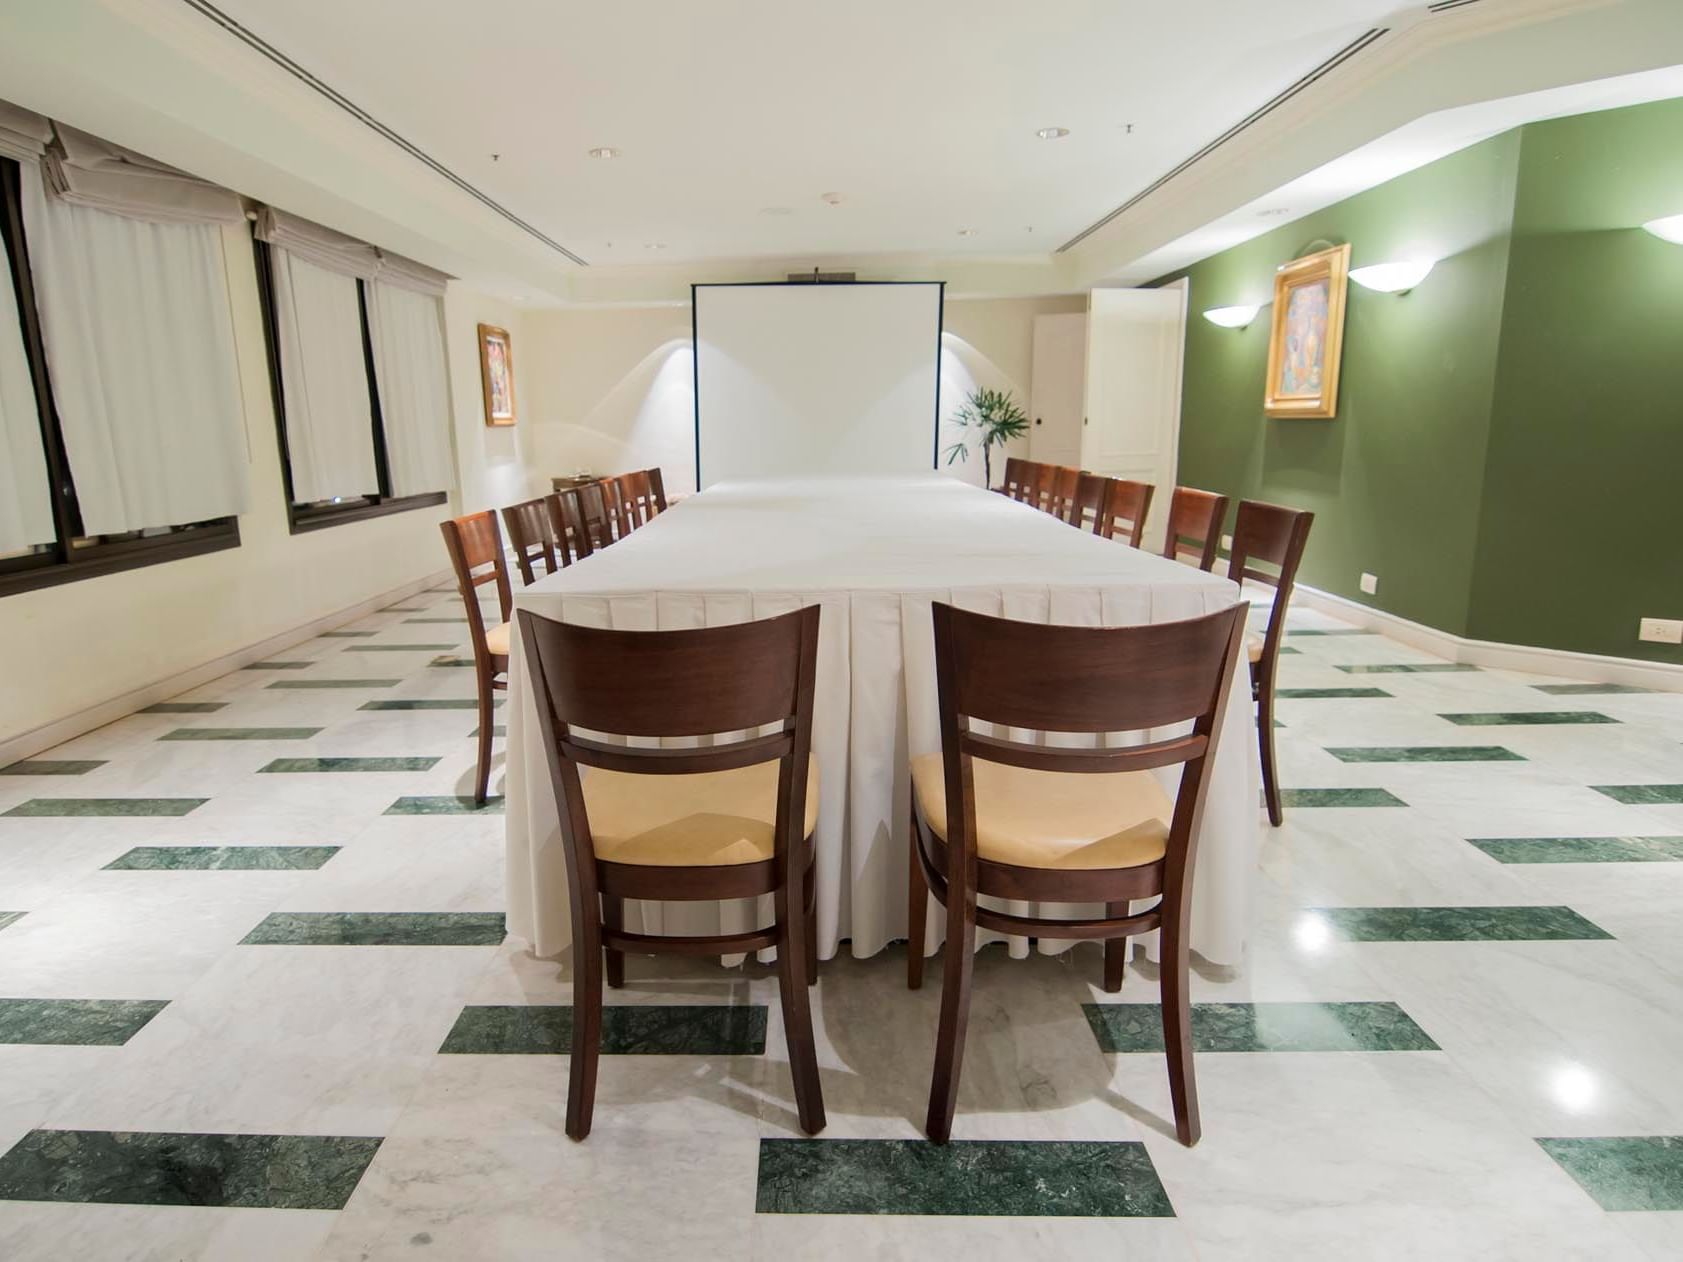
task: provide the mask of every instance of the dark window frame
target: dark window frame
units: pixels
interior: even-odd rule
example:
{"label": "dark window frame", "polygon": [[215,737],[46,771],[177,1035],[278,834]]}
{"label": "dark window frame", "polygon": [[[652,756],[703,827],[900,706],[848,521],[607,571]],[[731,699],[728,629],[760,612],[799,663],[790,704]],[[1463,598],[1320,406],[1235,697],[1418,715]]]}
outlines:
{"label": "dark window frame", "polygon": [[295,498],[286,429],[284,387],[280,367],[278,319],[275,303],[271,247],[256,237],[254,225],[252,243],[283,483],[290,532],[297,534],[448,503],[448,490],[399,497],[392,495],[386,440],[376,375],[368,313],[367,281],[356,280],[366,379],[368,384],[374,455],[379,492],[340,503],[298,503]]}
{"label": "dark window frame", "polygon": [[0,557],[0,597],[238,547],[241,541],[236,516],[161,528],[155,533],[132,532],[91,537],[85,535],[59,419],[51,389],[22,214],[20,168],[14,160],[0,158],[0,228],[12,266],[0,282],[11,284],[20,317],[26,359],[29,365],[47,469],[56,539],[44,550]]}

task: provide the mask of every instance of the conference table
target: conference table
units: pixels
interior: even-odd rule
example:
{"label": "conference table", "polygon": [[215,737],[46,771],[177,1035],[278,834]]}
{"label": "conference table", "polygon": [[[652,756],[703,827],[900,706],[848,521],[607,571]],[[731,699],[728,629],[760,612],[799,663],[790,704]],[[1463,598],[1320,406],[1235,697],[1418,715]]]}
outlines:
{"label": "conference table", "polygon": [[[996,616],[1072,625],[1131,625],[1196,617],[1235,604],[1240,589],[1227,579],[1084,532],[1026,505],[947,477],[930,474],[892,477],[815,477],[721,483],[670,508],[613,545],[515,592],[515,608],[566,622],[624,630],[661,630],[722,625],[777,615],[816,602],[822,609],[813,734],[821,790],[816,839],[819,955],[829,959],[845,941],[852,955],[865,957],[906,936],[910,757],[940,749],[930,605],[937,600]],[[1194,950],[1215,965],[1240,964],[1258,867],[1259,781],[1254,715],[1246,672],[1240,669],[1228,699],[1208,793],[1194,885],[1190,941]],[[506,781],[508,927],[541,957],[570,946],[567,878],[558,818],[517,629],[508,680]],[[714,934],[770,922],[763,909],[744,904],[626,903],[627,928],[648,932]],[[933,904],[926,953],[937,948],[945,921]],[[1179,768],[1158,772],[1171,794]],[[1008,939],[1012,955],[1027,955],[1027,942]],[[1080,909],[1041,907],[1041,914],[1074,915]],[[1139,939],[1155,957],[1155,933]],[[1071,945],[1042,940],[1045,952]]]}

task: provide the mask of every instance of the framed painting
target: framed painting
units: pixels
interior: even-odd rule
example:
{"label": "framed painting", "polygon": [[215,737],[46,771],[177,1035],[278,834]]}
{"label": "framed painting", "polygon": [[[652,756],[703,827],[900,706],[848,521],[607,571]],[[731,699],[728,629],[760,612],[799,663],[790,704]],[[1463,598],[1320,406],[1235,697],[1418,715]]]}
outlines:
{"label": "framed painting", "polygon": [[1328,418],[1336,416],[1350,248],[1349,243],[1303,257],[1281,266],[1276,274],[1265,395],[1265,413],[1273,417]]}
{"label": "framed painting", "polygon": [[478,332],[485,416],[487,426],[511,426],[517,423],[510,335],[506,330],[486,324],[478,324]]}

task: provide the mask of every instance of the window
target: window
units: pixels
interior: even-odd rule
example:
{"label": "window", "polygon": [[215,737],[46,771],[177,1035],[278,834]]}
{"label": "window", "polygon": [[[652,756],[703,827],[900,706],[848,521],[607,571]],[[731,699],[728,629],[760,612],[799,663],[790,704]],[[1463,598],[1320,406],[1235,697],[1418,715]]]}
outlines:
{"label": "window", "polygon": [[[83,194],[80,172],[49,192],[42,183],[42,155],[65,168],[85,153],[121,154],[78,137],[69,150],[43,119],[32,152],[6,124],[24,114],[6,106],[0,116],[0,438],[0,596],[236,546],[246,491],[244,435],[219,229],[192,210],[170,223],[95,208]],[[120,170],[99,188],[114,204],[126,187]],[[182,176],[180,182],[210,194],[224,192]]]}
{"label": "window", "polygon": [[287,214],[265,207],[254,227],[257,276],[264,313],[278,431],[291,526],[294,533],[445,502],[453,477],[449,441],[450,411],[442,328],[443,276]]}

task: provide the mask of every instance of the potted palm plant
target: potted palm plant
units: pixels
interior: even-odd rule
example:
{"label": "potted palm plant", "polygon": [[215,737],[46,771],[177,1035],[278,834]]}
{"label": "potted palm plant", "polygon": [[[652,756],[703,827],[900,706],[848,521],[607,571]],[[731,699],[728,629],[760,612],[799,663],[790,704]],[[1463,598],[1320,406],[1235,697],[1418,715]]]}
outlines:
{"label": "potted palm plant", "polygon": [[991,489],[991,449],[1026,433],[1029,418],[1008,391],[980,387],[972,391],[951,419],[964,435],[947,449],[948,465],[967,459],[973,436],[979,436],[984,466],[984,485]]}

